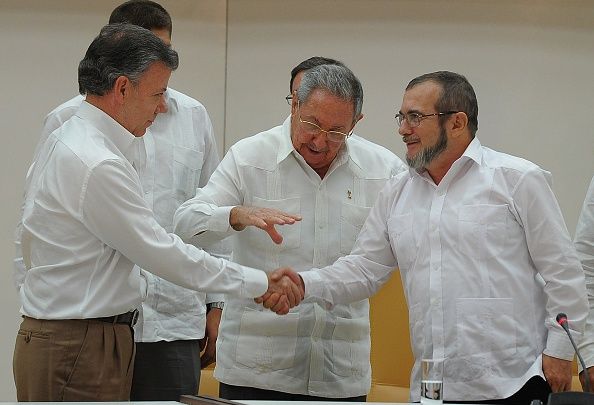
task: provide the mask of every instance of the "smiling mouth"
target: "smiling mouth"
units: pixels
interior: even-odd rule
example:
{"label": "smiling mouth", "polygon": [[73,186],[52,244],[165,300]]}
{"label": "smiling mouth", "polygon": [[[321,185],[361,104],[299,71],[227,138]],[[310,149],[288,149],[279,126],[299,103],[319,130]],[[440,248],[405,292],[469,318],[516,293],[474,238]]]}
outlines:
{"label": "smiling mouth", "polygon": [[419,142],[421,141],[417,138],[412,138],[409,136],[403,136],[402,140],[406,145]]}

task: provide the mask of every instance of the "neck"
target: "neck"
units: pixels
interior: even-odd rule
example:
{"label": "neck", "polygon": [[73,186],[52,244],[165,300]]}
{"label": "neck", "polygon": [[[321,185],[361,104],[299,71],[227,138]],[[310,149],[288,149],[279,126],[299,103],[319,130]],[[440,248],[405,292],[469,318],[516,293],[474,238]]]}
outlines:
{"label": "neck", "polygon": [[466,142],[455,142],[450,141],[448,148],[426,167],[428,173],[436,185],[440,183],[446,175],[455,161],[459,159],[463,155],[471,141],[469,138]]}

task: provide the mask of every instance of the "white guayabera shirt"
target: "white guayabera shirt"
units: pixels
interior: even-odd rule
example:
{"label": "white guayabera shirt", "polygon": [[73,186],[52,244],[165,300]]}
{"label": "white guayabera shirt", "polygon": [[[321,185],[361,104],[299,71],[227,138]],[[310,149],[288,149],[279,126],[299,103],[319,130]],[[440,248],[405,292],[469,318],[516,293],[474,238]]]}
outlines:
{"label": "white guayabera shirt", "polygon": [[141,301],[141,275],[136,263],[143,268],[184,287],[249,297],[259,296],[268,289],[265,273],[212,257],[200,249],[184,244],[178,236],[169,233],[158,224],[144,199],[139,177],[133,166],[136,158],[135,137],[100,109],[83,102],[75,115],[52,134],[40,149],[33,169],[27,182],[22,229],[23,253],[30,263],[20,290],[23,314],[38,319],[77,319],[116,315],[138,307]]}
{"label": "white guayabera shirt", "polygon": [[[242,140],[232,146],[205,187],[197,191],[196,197],[182,205],[175,214],[175,231],[184,238],[194,238],[201,247],[233,234],[233,261],[270,271],[282,266],[289,266],[298,271],[331,264],[339,257],[349,253],[360,229],[380,189],[388,179],[406,168],[400,159],[386,149],[355,136],[348,139],[322,180],[293,147],[290,137],[290,118],[283,125]],[[370,386],[370,350],[368,304],[367,300],[345,305],[340,305],[329,311],[311,300],[306,300],[287,315],[280,317],[249,300],[227,298],[217,342],[217,359],[215,377],[224,383],[292,393],[329,397],[346,397],[366,395]],[[263,230],[251,226],[238,233],[230,228],[229,215],[231,208],[238,205],[269,207],[300,215],[304,219],[296,224],[276,227],[284,238],[281,245],[275,245]]]}
{"label": "white guayabera shirt", "polygon": [[320,299],[330,304],[346,303],[370,296],[389,278],[394,268],[399,266],[408,304],[412,345],[415,361],[411,377],[411,401],[418,401],[420,392],[420,360],[424,358],[444,358],[444,399],[450,401],[467,401],[505,398],[515,393],[533,376],[542,375],[541,352],[557,358],[572,360],[574,352],[566,335],[554,320],[558,312],[566,312],[576,335],[581,336],[587,315],[587,307],[584,276],[550,184],[550,175],[531,162],[485,148],[475,138],[437,186],[426,172],[411,170],[392,179],[381,192],[356,242],[352,253],[326,268],[303,273],[307,297]]}

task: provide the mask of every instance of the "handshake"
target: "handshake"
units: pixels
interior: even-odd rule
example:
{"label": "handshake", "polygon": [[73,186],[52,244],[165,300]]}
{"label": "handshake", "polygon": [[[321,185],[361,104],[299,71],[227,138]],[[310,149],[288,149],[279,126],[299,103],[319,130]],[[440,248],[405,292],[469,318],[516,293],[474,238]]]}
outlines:
{"label": "handshake", "polygon": [[297,273],[289,268],[280,268],[268,274],[268,289],[266,293],[260,297],[254,299],[255,302],[261,304],[265,307],[280,315],[284,315],[288,313],[290,309],[296,306],[303,300],[305,292],[305,287],[302,279]]}

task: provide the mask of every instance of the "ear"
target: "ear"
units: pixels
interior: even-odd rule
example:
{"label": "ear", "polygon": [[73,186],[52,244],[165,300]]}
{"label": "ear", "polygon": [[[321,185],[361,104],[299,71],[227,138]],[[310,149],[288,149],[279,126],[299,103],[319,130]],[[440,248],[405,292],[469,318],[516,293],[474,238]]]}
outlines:
{"label": "ear", "polygon": [[357,116],[353,122],[353,127],[361,120],[364,118],[364,114],[360,113],[358,117]]}
{"label": "ear", "polygon": [[115,99],[119,104],[123,104],[124,100],[129,94],[131,90],[132,82],[125,76],[119,76],[116,80],[113,87]]}
{"label": "ear", "polygon": [[291,115],[292,115],[296,114],[298,106],[297,91],[293,91],[292,96],[293,94],[291,105]]}
{"label": "ear", "polygon": [[468,118],[465,112],[461,112],[455,113],[450,121],[450,127],[452,134],[456,137],[466,132],[468,125]]}

